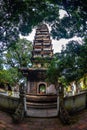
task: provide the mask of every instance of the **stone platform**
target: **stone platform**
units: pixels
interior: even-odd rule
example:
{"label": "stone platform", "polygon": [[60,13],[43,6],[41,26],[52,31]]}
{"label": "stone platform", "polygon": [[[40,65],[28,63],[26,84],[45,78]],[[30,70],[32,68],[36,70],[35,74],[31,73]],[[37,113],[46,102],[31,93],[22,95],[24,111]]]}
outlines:
{"label": "stone platform", "polygon": [[50,109],[37,109],[29,108],[27,111],[27,116],[34,117],[56,117],[57,115],[57,109],[56,108]]}
{"label": "stone platform", "polygon": [[43,95],[32,95],[28,94],[30,95],[26,95],[26,106],[27,108],[26,115],[32,117],[54,117],[58,115],[57,112],[58,114],[57,109],[57,95],[45,95],[47,94]]}

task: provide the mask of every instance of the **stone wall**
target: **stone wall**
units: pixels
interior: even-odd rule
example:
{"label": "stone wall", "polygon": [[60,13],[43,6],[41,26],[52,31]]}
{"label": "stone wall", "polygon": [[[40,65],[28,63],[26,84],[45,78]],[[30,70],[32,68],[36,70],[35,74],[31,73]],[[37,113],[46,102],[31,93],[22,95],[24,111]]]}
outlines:
{"label": "stone wall", "polygon": [[[85,92],[78,94],[78,95],[66,97],[64,99],[64,103],[65,107],[69,112],[73,112],[81,110],[87,107],[87,92]],[[18,106],[19,104],[19,98],[9,96],[0,94],[0,109],[11,112],[14,112]]]}
{"label": "stone wall", "polygon": [[69,112],[73,112],[81,110],[87,107],[87,93],[85,92],[83,92],[76,95],[67,97],[64,98],[64,103],[65,107]]}
{"label": "stone wall", "polygon": [[14,112],[18,106],[19,102],[19,98],[9,96],[1,94],[0,95],[0,109],[6,111],[10,112]]}

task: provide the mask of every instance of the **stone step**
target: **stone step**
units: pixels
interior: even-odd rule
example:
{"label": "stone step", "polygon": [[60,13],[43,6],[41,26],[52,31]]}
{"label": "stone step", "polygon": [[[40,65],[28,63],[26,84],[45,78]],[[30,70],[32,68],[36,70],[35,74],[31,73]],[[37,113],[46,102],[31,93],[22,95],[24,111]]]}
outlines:
{"label": "stone step", "polygon": [[57,95],[53,95],[53,94],[48,95],[44,94],[40,95],[36,94],[38,95],[27,94],[26,97],[27,111],[27,113],[26,111],[27,116],[34,117],[53,117],[57,116],[57,112],[58,114],[57,109]]}
{"label": "stone step", "polygon": [[32,95],[28,94],[30,95],[27,94],[26,97],[26,101],[29,102],[42,102],[40,103],[45,102],[45,103],[48,102],[57,102],[57,95]]}
{"label": "stone step", "polygon": [[57,102],[49,103],[40,103],[30,102],[26,102],[27,106],[27,110],[29,108],[38,108],[45,109],[48,108],[46,109],[51,108],[57,108]]}
{"label": "stone step", "polygon": [[55,117],[59,114],[58,113],[56,108],[50,109],[36,109],[32,108],[34,109],[30,108],[27,110],[27,116],[32,117]]}

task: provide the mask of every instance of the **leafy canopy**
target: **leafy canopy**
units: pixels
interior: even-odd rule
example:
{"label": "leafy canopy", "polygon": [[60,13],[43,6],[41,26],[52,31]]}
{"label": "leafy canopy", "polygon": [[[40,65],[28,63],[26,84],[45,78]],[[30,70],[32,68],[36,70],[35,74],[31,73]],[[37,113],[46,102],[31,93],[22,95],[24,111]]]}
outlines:
{"label": "leafy canopy", "polygon": [[87,0],[83,1],[85,0],[62,0],[58,1],[56,0],[59,5],[61,5],[60,8],[61,8],[67,12],[67,15],[66,15],[61,19],[58,21],[54,22],[54,24],[52,26],[52,33],[51,31],[53,38],[59,39],[62,38],[72,38],[74,36],[83,37],[87,37]]}
{"label": "leafy canopy", "polygon": [[[44,21],[50,24],[52,28],[51,35],[52,33],[53,38],[59,39],[62,38],[70,38],[74,36],[78,36],[85,37],[87,36],[87,0],[83,1],[85,0],[1,0],[0,3],[0,31],[0,51],[2,51],[12,44],[19,36],[19,34],[26,35],[28,35],[32,30],[32,28],[36,26],[40,23]],[[66,11],[67,13],[67,15],[61,19],[59,19],[59,9],[62,9]]]}
{"label": "leafy canopy", "polygon": [[[6,52],[4,52],[2,56],[0,61],[1,63],[0,69],[1,67],[0,74],[0,84],[3,84],[8,83],[12,85],[14,85],[18,83],[20,83],[20,82],[23,77],[21,73],[20,73],[18,69],[20,68],[18,67],[30,67],[28,66],[32,64],[31,63],[30,59],[31,59],[32,46],[31,42],[27,41],[29,40],[23,39],[18,39],[18,41],[10,47],[9,48]],[[24,78],[23,80],[25,80]],[[4,69],[5,68],[7,69]]]}
{"label": "leafy canopy", "polygon": [[3,85],[7,84],[8,83],[12,84],[10,85],[15,85],[17,83],[18,79],[18,70],[17,72],[16,68],[11,68],[8,70],[3,70],[5,69],[1,70],[0,71],[0,86]]}
{"label": "leafy canopy", "polygon": [[[86,75],[87,75],[87,62],[86,64],[87,58],[87,40],[84,40],[86,41],[82,44],[77,43],[79,42],[74,41],[70,41],[66,46],[67,47],[60,52],[62,53],[59,53],[55,54],[55,61],[52,61],[53,63],[52,62],[48,70],[48,78],[50,81],[54,80],[52,81],[56,80],[57,82],[61,82],[65,84],[69,84],[71,82],[76,81],[76,82],[82,78]],[[55,77],[57,78],[54,78]]]}
{"label": "leafy canopy", "polygon": [[33,27],[34,27],[38,24],[44,20],[50,22],[50,23],[56,19],[58,18],[58,11],[59,9],[57,5],[56,5],[54,0],[1,0],[0,3],[0,35],[0,52],[8,46],[15,42],[19,36],[19,34],[26,35],[27,35],[31,32]]}
{"label": "leafy canopy", "polygon": [[4,56],[5,58],[5,64],[11,67],[17,67],[15,68],[22,67],[28,67],[31,63],[32,48],[32,43],[25,39],[18,39],[17,42],[10,47],[9,48],[5,54]]}

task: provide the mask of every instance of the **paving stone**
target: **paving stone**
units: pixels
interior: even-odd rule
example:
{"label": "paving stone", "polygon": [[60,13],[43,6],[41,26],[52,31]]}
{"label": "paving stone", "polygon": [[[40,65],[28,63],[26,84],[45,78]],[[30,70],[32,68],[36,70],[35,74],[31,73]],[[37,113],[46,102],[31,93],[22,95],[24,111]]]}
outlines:
{"label": "paving stone", "polygon": [[0,111],[0,130],[87,130],[87,109],[85,110],[84,110],[73,115],[73,117],[76,121],[76,122],[70,125],[63,125],[59,119],[58,117],[54,118],[25,118],[24,121],[19,124],[14,124],[12,121],[11,115],[8,114],[4,112]]}

